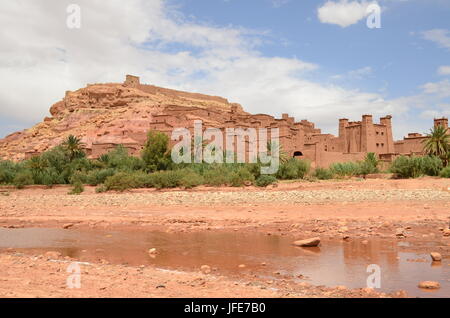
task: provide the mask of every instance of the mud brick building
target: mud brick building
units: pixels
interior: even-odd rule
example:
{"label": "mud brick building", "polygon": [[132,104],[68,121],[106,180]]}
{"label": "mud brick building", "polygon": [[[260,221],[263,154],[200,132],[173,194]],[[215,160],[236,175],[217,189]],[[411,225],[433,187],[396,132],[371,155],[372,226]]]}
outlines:
{"label": "mud brick building", "polygon": [[[424,141],[428,138],[419,133],[410,133],[402,140],[394,142],[395,152],[399,154],[410,155],[419,155],[423,153],[423,147]],[[448,129],[448,118],[440,118],[438,119],[434,119],[434,127],[441,126]],[[450,130],[448,130],[448,134],[450,134]]]}
{"label": "mud brick building", "polygon": [[[9,135],[0,141],[0,158],[18,160],[22,160],[39,154],[59,144],[70,133],[81,138],[89,157],[96,158],[122,144],[131,155],[139,156],[150,130],[160,131],[170,136],[175,128],[188,128],[193,136],[195,120],[202,120],[203,129],[217,128],[223,131],[224,135],[227,128],[255,128],[258,132],[258,128],[278,128],[280,141],[283,150],[288,156],[309,159],[315,167],[328,167],[331,163],[362,160],[369,151],[377,154],[381,160],[389,162],[401,154],[408,155],[421,154],[423,150],[423,142],[427,137],[413,132],[400,141],[394,141],[393,136],[392,117],[388,115],[375,121],[371,115],[363,115],[360,121],[351,121],[345,118],[337,120],[339,125],[338,136],[324,133],[311,122],[305,120],[297,121],[287,113],[278,118],[265,114],[251,114],[245,111],[241,105],[229,102],[225,98],[181,91],[141,84],[138,76],[127,75],[124,83],[90,84],[86,87],[73,92],[67,91],[64,98],[50,108],[51,117],[46,117],[43,122],[29,129]],[[434,125],[448,126],[448,118],[435,119]]]}

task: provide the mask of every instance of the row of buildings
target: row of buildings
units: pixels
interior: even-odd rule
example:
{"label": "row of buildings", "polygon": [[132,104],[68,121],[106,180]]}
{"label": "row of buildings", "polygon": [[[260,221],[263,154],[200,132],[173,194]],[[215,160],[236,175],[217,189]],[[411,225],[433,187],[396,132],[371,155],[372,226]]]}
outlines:
{"label": "row of buildings", "polygon": [[[281,144],[284,152],[290,156],[310,159],[316,167],[326,167],[335,162],[341,162],[362,160],[370,152],[377,154],[381,160],[390,161],[398,155],[415,155],[423,153],[423,142],[427,137],[417,133],[411,133],[401,141],[394,141],[392,130],[392,116],[385,116],[375,123],[372,115],[363,115],[361,121],[350,121],[346,119],[339,119],[339,132],[338,136],[323,133],[315,127],[314,123],[304,120],[298,122],[287,114],[283,114],[281,119],[265,114],[249,114],[236,105],[230,107],[229,112],[222,109],[185,106],[169,105],[159,112],[151,115],[148,122],[144,122],[139,128],[122,132],[122,136],[115,136],[109,140],[104,138],[87,145],[87,151],[90,157],[96,158],[116,147],[119,143],[124,145],[132,155],[139,155],[146,140],[147,130],[159,131],[171,135],[173,130],[180,127],[187,128],[194,132],[194,120],[202,120],[204,128],[218,128],[224,131],[228,128],[279,128]],[[146,92],[155,90],[154,86],[140,84],[138,77],[128,75],[123,85],[139,89]],[[448,129],[448,118],[434,119],[434,126],[440,125]]]}

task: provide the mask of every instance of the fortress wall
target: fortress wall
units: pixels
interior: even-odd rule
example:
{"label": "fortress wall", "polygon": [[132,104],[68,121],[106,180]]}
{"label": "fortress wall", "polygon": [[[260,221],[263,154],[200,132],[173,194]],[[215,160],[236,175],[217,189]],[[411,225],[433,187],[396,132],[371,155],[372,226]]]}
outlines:
{"label": "fortress wall", "polygon": [[[423,154],[423,149],[425,141],[428,137],[422,135],[418,133],[410,133],[402,140],[394,142],[394,153],[409,155],[412,154],[419,155]],[[443,118],[434,119],[434,127],[442,126],[447,129],[448,127],[448,118],[443,117]],[[450,129],[446,133],[450,135]]]}
{"label": "fortress wall", "polygon": [[394,145],[395,149],[395,153],[404,154],[421,154],[423,153],[424,141],[428,138],[423,136],[421,137],[417,137],[409,138],[407,137],[403,140],[395,143]]}
{"label": "fortress wall", "polygon": [[[394,153],[408,154],[413,153],[421,153],[423,148],[423,140],[427,137],[411,135],[402,141],[393,142],[391,116],[386,116],[380,119],[379,123],[373,123],[373,115],[363,115],[361,121],[350,121],[344,118],[339,120],[339,135],[324,134],[312,123],[306,120],[298,122],[287,114],[282,114],[281,119],[267,114],[251,114],[244,112],[240,104],[230,104],[226,98],[196,93],[192,93],[142,84],[137,76],[127,75],[123,86],[137,88],[143,92],[153,94],[161,94],[174,99],[167,99],[172,104],[165,104],[145,122],[139,127],[129,121],[117,129],[121,137],[131,138],[137,142],[137,148],[141,147],[145,142],[148,130],[155,130],[165,133],[170,137],[174,128],[188,128],[193,136],[193,124],[195,120],[202,120],[205,128],[257,128],[279,128],[281,146],[288,155],[301,154],[321,167],[325,167],[334,162],[354,161],[363,159],[366,153],[373,152],[384,158],[391,158]],[[88,107],[92,104],[111,107],[116,106],[108,101],[109,97],[115,94],[115,90],[108,84],[98,88],[90,85],[92,91],[86,90],[84,95],[75,100],[72,106],[72,98],[75,93],[67,92],[64,100],[65,104],[56,104],[51,108],[56,115],[62,107]],[[98,156],[114,148],[113,144],[98,142],[99,138],[95,136],[92,140],[92,156]],[[435,119],[435,125],[449,126],[447,118]],[[184,103],[179,103],[185,106],[178,105],[176,100],[181,98],[191,99]],[[114,141],[121,142],[121,138],[117,137]],[[192,100],[200,101],[197,105]],[[74,125],[78,121],[72,121]],[[132,148],[137,153],[137,149]]]}
{"label": "fortress wall", "polygon": [[229,104],[228,100],[222,97],[206,95],[198,93],[193,93],[176,90],[173,89],[163,88],[151,85],[138,85],[137,88],[146,93],[153,94],[162,94],[170,97],[177,98],[182,97],[192,99],[208,101],[211,101],[223,104]]}

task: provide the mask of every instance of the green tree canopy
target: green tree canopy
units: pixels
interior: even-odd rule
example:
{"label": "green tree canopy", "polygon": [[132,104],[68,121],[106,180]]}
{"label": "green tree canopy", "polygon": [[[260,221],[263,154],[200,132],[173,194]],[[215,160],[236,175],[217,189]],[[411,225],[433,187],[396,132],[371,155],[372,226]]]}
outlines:
{"label": "green tree canopy", "polygon": [[62,146],[62,148],[66,151],[68,155],[69,161],[74,161],[72,160],[77,159],[85,157],[85,153],[83,149],[84,144],[82,143],[80,139],[72,135],[70,135],[63,141]]}
{"label": "green tree canopy", "polygon": [[443,160],[444,164],[447,165],[449,156],[450,148],[450,136],[448,133],[448,128],[444,128],[443,126],[439,125],[434,127],[427,136],[428,138],[423,142],[425,143],[424,148],[424,152],[429,155],[437,156]]}
{"label": "green tree canopy", "polygon": [[142,152],[142,158],[146,165],[147,170],[151,172],[166,170],[171,166],[171,160],[169,148],[169,139],[167,135],[163,133],[153,131],[149,131],[147,139]]}

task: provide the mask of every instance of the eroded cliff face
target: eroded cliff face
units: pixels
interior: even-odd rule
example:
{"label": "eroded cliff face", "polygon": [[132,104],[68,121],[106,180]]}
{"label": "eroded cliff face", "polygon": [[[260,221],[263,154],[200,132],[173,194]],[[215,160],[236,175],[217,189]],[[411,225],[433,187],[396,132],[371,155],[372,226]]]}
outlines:
{"label": "eroded cliff face", "polygon": [[166,107],[189,107],[224,112],[231,112],[232,107],[243,113],[240,105],[230,103],[225,99],[218,97],[172,90],[149,85],[131,84],[126,82],[122,84],[93,84],[73,92],[67,92],[65,98],[51,106],[50,111],[51,117],[47,117],[40,123],[29,129],[14,133],[0,140],[0,159],[22,160],[31,156],[47,150],[61,143],[63,139],[72,134],[82,139],[88,149],[95,144],[122,144],[143,143],[154,116],[163,115]]}

